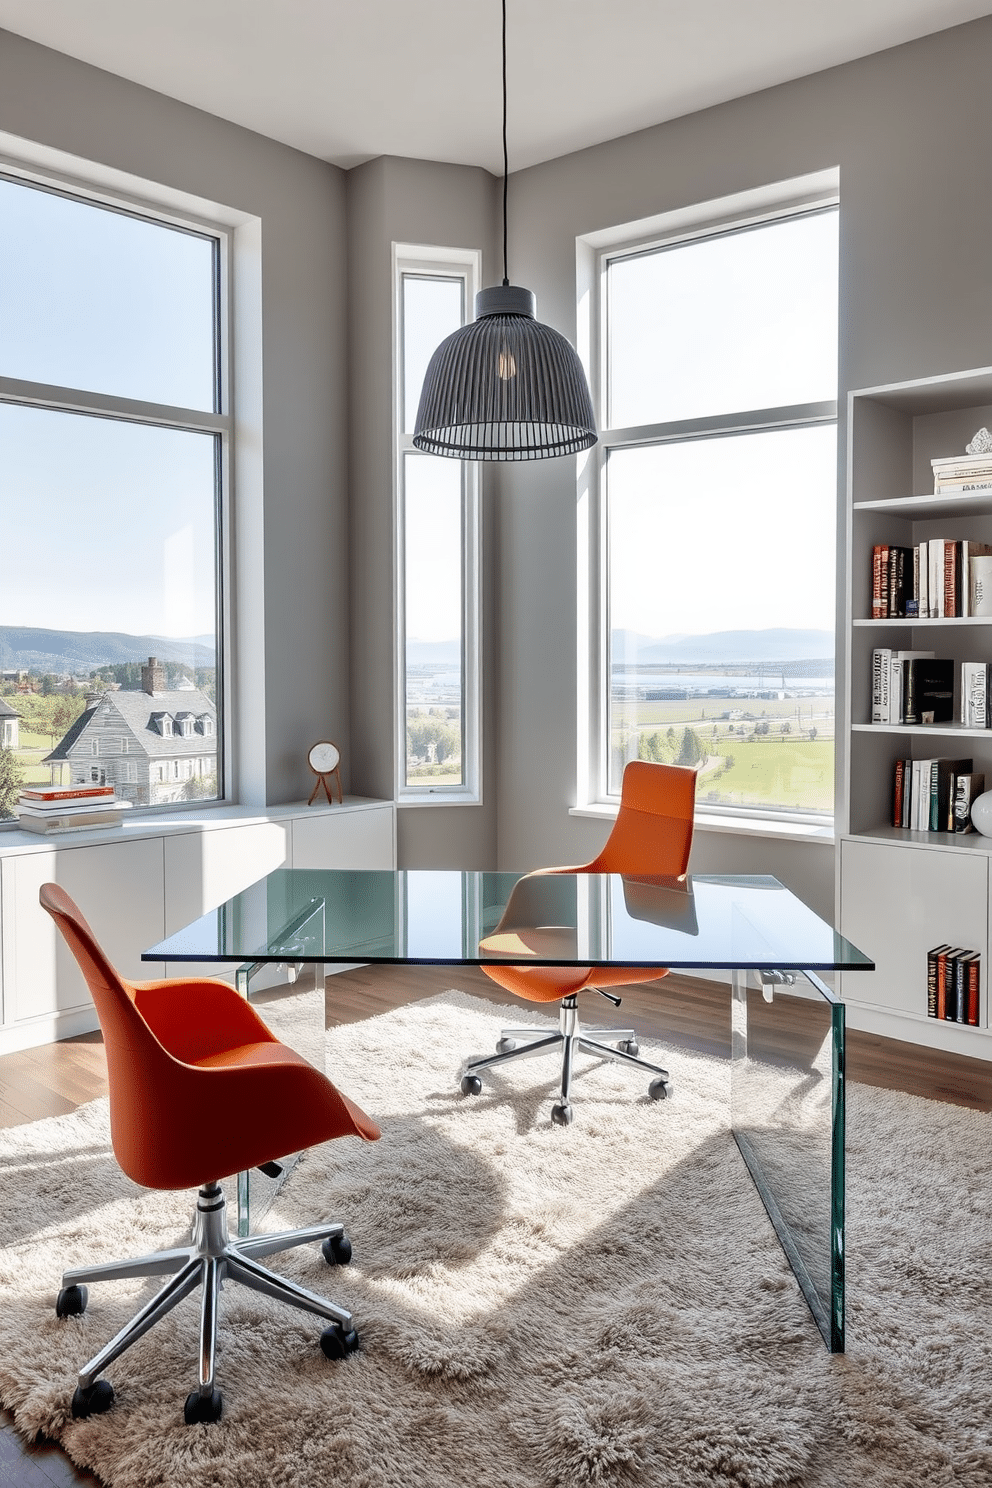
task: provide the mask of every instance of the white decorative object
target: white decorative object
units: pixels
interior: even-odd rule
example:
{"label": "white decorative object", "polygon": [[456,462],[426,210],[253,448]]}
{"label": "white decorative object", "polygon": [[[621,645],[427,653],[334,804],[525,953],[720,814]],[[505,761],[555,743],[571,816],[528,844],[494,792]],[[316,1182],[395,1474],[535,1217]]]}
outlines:
{"label": "white decorative object", "polygon": [[971,814],[972,823],[977,831],[983,836],[992,837],[992,789],[977,797],[972,805]]}
{"label": "white decorative object", "polygon": [[986,454],[992,452],[992,433],[984,426],[975,433],[972,440],[966,447],[966,452],[973,455]]}

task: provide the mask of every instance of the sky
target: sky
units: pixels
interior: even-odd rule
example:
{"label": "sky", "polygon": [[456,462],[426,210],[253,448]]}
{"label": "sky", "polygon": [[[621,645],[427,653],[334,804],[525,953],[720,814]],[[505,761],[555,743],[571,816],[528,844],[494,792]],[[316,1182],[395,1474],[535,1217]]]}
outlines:
{"label": "sky", "polygon": [[[215,436],[0,403],[0,532],[5,560],[0,588],[0,624],[183,637],[214,632],[216,623],[214,550]],[[0,375],[207,411],[214,407],[214,243],[209,238],[170,229],[0,179]]]}

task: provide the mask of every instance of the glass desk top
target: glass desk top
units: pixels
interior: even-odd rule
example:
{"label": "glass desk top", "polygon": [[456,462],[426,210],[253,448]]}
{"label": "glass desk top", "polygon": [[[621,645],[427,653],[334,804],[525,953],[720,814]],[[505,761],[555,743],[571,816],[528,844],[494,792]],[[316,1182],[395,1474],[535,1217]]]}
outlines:
{"label": "glass desk top", "polygon": [[771,876],[688,876],[684,881],[611,875],[409,870],[278,870],[141,954],[144,961],[293,961],[451,964],[618,965],[683,968],[871,971],[874,963]]}

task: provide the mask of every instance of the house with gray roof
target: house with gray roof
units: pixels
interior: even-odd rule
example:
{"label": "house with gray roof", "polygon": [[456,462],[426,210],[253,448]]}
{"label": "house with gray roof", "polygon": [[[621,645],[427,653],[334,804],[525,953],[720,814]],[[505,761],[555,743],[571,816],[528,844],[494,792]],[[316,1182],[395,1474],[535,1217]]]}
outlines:
{"label": "house with gray roof", "polygon": [[11,749],[17,749],[19,745],[19,723],[20,715],[4,699],[0,697],[0,747]]}
{"label": "house with gray roof", "polygon": [[165,691],[165,672],[153,657],[142,669],[142,691],[107,691],[94,697],[44,762],[69,768],[68,784],[114,785],[117,796],[138,806],[166,804],[198,796],[211,797],[217,795],[217,742],[216,707],[205,694],[191,687]]}

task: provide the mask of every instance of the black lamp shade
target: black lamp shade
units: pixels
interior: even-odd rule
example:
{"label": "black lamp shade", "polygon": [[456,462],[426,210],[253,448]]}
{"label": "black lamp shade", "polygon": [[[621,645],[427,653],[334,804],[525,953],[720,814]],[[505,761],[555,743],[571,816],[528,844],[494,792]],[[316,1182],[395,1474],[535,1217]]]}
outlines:
{"label": "black lamp shade", "polygon": [[572,454],[589,448],[598,440],[590,396],[580,358],[565,336],[536,320],[534,295],[524,288],[506,285],[485,289],[476,296],[476,320],[458,329],[437,348],[428,365],[417,414],[413,443],[419,450],[438,455],[492,461],[532,460]]}

